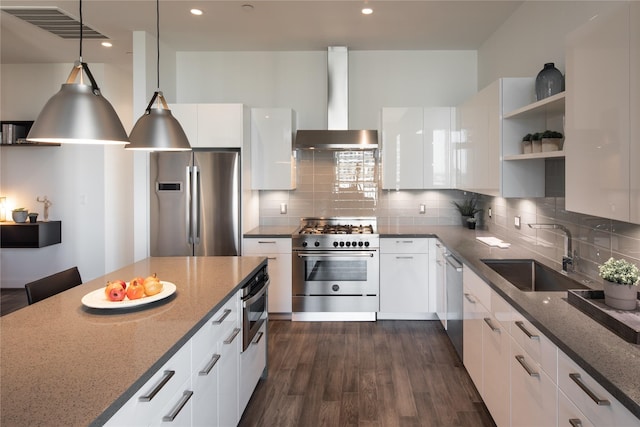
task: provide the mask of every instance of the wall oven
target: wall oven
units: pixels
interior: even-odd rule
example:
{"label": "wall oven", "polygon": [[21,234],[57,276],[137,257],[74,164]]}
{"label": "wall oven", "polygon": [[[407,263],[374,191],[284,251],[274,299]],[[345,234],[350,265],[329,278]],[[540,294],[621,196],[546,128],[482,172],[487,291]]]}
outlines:
{"label": "wall oven", "polygon": [[241,300],[242,308],[243,351],[246,351],[253,340],[259,338],[257,335],[261,327],[267,319],[267,301],[268,295],[267,290],[270,282],[266,265],[251,278],[249,282],[242,288]]}
{"label": "wall oven", "polygon": [[[312,316],[299,313],[347,313],[351,315],[329,316],[317,320],[375,320],[375,316],[379,309],[379,237],[375,232],[375,228],[371,223],[374,219],[333,218],[329,219],[305,219],[305,224],[312,224],[311,228],[303,226],[300,232],[293,237],[292,258],[292,320],[315,320]],[[362,226],[363,221],[370,225]]]}

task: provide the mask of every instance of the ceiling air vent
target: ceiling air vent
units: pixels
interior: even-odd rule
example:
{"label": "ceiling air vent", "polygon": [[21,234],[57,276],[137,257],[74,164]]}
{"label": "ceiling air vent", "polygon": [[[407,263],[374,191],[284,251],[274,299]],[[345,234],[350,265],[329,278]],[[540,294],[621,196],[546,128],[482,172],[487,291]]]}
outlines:
{"label": "ceiling air vent", "polygon": [[[16,7],[4,6],[1,10],[51,33],[65,39],[80,39],[80,24],[78,20],[56,7]],[[88,39],[105,39],[109,38],[84,24],[83,27],[83,38]]]}

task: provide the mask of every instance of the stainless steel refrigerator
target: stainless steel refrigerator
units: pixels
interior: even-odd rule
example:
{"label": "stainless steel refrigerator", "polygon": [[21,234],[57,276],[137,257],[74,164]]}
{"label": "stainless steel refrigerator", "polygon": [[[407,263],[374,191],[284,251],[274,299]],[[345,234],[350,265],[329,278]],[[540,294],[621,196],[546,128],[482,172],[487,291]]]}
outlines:
{"label": "stainless steel refrigerator", "polygon": [[150,252],[151,256],[227,256],[240,256],[240,158],[238,150],[195,150],[191,152],[151,152],[150,163]]}

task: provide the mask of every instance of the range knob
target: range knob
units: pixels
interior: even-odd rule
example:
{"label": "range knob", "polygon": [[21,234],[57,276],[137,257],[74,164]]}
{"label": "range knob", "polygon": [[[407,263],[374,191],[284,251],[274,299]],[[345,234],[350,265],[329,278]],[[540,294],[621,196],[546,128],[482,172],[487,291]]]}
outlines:
{"label": "range knob", "polygon": [[332,290],[336,292],[339,291],[340,288],[339,285],[335,284],[333,285],[332,286]]}
{"label": "range knob", "polygon": [[347,247],[351,246],[351,242],[347,241],[346,244]]}
{"label": "range knob", "polygon": [[357,242],[355,241],[353,241],[352,244],[353,247],[356,247],[357,246]]}
{"label": "range knob", "polygon": [[358,246],[362,247],[364,243],[361,241],[359,243],[358,241]]}
{"label": "range knob", "polygon": [[334,247],[338,247],[338,242],[336,241],[334,241],[333,244]]}
{"label": "range knob", "polygon": [[302,244],[303,247],[307,247],[308,246],[308,242],[307,241],[303,241]]}
{"label": "range knob", "polygon": [[319,241],[315,241],[314,246],[316,247],[320,246],[320,242]]}
{"label": "range knob", "polygon": [[367,240],[365,243],[364,241],[364,246],[367,247],[369,247],[370,244]]}
{"label": "range knob", "polygon": [[342,248],[344,246],[344,242],[342,241],[339,243]]}

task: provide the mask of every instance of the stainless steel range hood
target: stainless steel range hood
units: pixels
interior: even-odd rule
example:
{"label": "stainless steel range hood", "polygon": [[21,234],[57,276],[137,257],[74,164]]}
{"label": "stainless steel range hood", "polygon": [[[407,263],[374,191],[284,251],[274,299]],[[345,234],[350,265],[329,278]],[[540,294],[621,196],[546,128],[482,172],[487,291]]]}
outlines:
{"label": "stainless steel range hood", "polygon": [[329,47],[327,57],[328,85],[328,97],[327,101],[328,113],[328,122],[327,130],[297,130],[295,144],[295,149],[344,150],[351,150],[374,149],[378,148],[378,130],[348,130],[348,52],[346,47]]}

